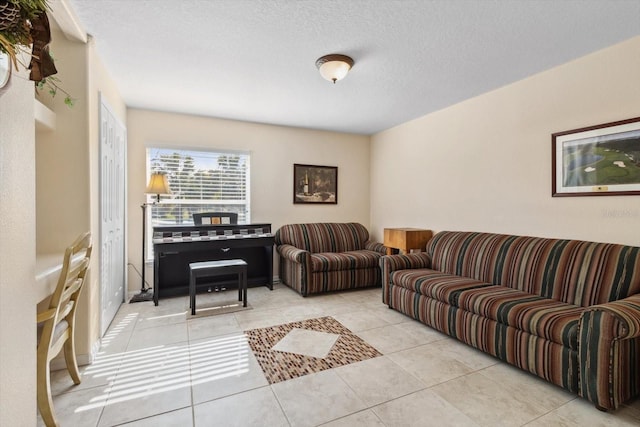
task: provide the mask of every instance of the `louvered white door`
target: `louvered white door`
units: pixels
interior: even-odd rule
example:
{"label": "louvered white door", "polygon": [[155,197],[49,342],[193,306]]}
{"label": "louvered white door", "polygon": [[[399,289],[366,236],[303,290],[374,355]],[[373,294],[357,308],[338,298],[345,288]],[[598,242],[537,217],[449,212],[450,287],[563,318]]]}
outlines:
{"label": "louvered white door", "polygon": [[126,128],[112,113],[105,101],[101,97],[100,102],[100,202],[101,224],[100,239],[101,253],[100,272],[101,294],[101,336],[105,333],[124,299],[125,281],[125,184],[126,162]]}

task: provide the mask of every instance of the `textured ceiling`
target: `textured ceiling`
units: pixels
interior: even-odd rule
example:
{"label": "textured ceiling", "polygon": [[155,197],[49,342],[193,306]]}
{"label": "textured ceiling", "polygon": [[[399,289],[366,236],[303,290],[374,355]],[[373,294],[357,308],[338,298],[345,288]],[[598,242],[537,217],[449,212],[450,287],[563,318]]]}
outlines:
{"label": "textured ceiling", "polygon": [[[577,1],[455,0],[318,0],[69,0],[86,31],[94,36],[99,54],[117,84],[127,105],[133,107],[292,126],[365,134],[375,133],[494,89],[640,34],[640,0],[581,0]],[[329,53],[347,54],[355,59],[355,66],[345,79],[334,85],[322,79],[314,66],[316,58]]]}

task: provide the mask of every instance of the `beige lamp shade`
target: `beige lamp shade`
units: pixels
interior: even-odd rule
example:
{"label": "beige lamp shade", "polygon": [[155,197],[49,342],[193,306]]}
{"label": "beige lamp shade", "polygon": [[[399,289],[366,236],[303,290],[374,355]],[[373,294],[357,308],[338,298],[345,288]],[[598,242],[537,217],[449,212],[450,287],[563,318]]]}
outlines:
{"label": "beige lamp shade", "polygon": [[159,202],[160,195],[164,195],[171,194],[171,192],[166,175],[161,173],[152,173],[147,187],[144,193],[152,194],[156,194]]}
{"label": "beige lamp shade", "polygon": [[344,78],[352,67],[354,63],[353,59],[345,55],[337,54],[330,54],[320,58],[316,61],[316,65],[322,77],[329,81],[332,81],[333,83]]}

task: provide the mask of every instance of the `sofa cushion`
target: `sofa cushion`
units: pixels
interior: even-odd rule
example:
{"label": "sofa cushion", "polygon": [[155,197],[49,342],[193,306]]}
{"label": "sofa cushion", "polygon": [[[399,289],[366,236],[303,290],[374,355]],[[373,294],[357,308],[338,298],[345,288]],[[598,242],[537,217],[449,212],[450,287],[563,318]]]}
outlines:
{"label": "sofa cushion", "polygon": [[499,286],[489,286],[489,287],[470,289],[457,293],[457,299],[453,305],[459,308],[546,339],[573,349],[577,350],[578,321],[584,308],[526,293],[515,289]]}
{"label": "sofa cushion", "polygon": [[394,285],[409,289],[417,293],[444,303],[522,330],[573,349],[577,349],[577,330],[579,317],[584,308],[530,294],[519,290],[482,282],[477,280],[445,273],[429,269],[397,270],[390,275]]}
{"label": "sofa cushion", "polygon": [[365,249],[365,243],[369,238],[368,230],[361,224],[357,223],[309,223],[305,224],[290,224],[284,225],[276,232],[275,239],[276,245],[288,244],[313,253],[354,251],[357,250]]}
{"label": "sofa cushion", "polygon": [[367,268],[378,268],[378,262],[382,254],[368,250],[361,250],[359,251],[354,251],[334,253],[333,252],[315,253],[311,255],[311,264],[313,272],[325,271],[348,270]]}
{"label": "sofa cushion", "polygon": [[492,285],[473,279],[449,274],[425,268],[421,269],[399,270],[391,273],[391,280],[394,285],[409,289],[417,293],[437,300],[455,306],[452,302],[456,300],[459,293],[464,290],[492,286]]}

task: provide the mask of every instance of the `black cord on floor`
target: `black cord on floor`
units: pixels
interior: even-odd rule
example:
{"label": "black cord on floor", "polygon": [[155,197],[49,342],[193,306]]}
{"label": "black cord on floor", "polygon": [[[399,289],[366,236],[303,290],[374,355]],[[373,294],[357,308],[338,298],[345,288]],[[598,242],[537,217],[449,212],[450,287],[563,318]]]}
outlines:
{"label": "black cord on floor", "polygon": [[[144,292],[146,292],[153,289],[153,287],[148,284],[146,280],[145,280],[143,289],[141,290]],[[131,263],[127,263],[128,266],[131,266],[138,275],[141,279],[142,277],[142,276],[141,272],[137,269],[135,265]]]}

